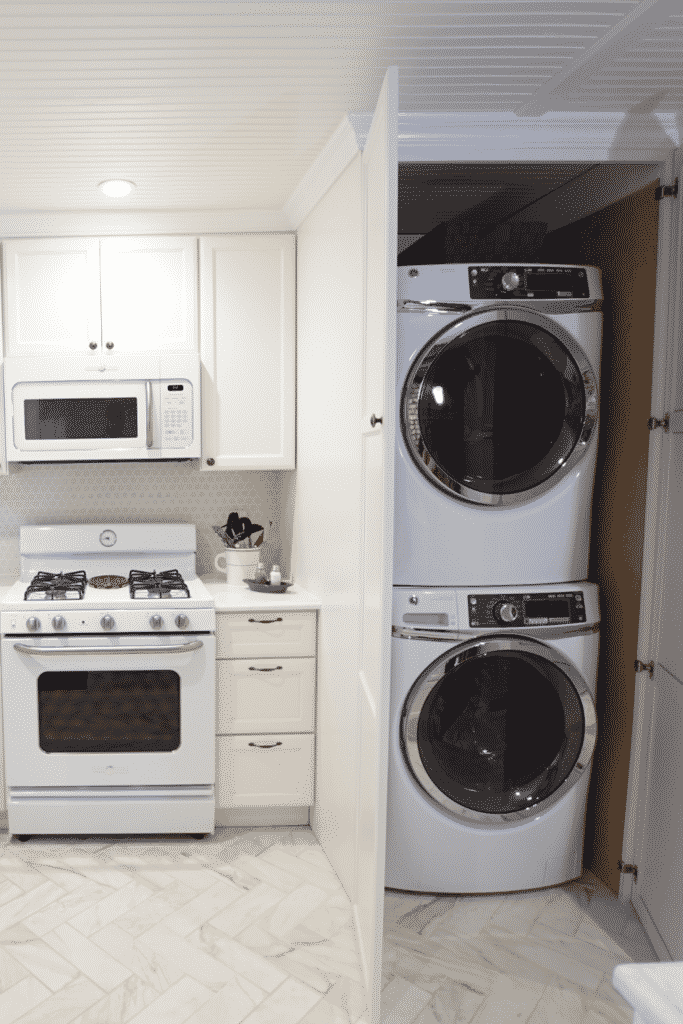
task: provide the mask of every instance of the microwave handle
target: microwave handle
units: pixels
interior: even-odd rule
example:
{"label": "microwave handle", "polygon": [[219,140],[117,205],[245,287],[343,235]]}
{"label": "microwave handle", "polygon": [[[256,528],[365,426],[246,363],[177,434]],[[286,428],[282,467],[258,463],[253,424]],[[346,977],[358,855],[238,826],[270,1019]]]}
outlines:
{"label": "microwave handle", "polygon": [[152,383],[148,380],[146,383],[146,445],[148,449],[153,447],[153,431],[152,408]]}

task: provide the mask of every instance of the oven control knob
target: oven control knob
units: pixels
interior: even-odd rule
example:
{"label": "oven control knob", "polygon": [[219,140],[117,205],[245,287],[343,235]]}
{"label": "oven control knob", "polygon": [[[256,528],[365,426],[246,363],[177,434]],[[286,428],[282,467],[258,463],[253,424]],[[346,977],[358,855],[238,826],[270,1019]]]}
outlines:
{"label": "oven control knob", "polygon": [[66,626],[66,619],[60,615],[56,616],[52,619],[52,625],[55,630],[63,630]]}
{"label": "oven control knob", "polygon": [[517,620],[519,614],[518,609],[513,603],[503,602],[496,606],[494,612],[499,621],[505,623],[511,623]]}
{"label": "oven control knob", "polygon": [[112,616],[107,614],[102,617],[100,624],[103,630],[109,631],[113,629],[115,624],[114,620]]}
{"label": "oven control knob", "polygon": [[155,615],[151,616],[149,621],[151,628],[155,629],[159,629],[162,627],[163,621],[162,617],[156,613]]}
{"label": "oven control knob", "polygon": [[188,616],[184,614],[180,614],[176,617],[175,622],[176,626],[180,629],[184,629],[188,627],[189,621]]}
{"label": "oven control knob", "polygon": [[32,616],[27,619],[26,626],[29,631],[35,631],[39,630],[41,625],[40,620],[35,617],[36,616]]}
{"label": "oven control knob", "polygon": [[501,281],[502,288],[506,291],[511,291],[517,288],[520,284],[521,280],[519,275],[513,271],[503,274]]}

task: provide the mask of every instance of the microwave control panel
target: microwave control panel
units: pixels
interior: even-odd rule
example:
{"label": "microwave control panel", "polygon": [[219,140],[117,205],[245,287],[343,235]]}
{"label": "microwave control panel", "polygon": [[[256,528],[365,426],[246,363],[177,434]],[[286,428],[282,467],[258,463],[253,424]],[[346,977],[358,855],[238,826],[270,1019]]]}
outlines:
{"label": "microwave control panel", "polygon": [[584,623],[586,619],[583,591],[570,591],[561,593],[507,594],[486,594],[468,595],[469,623],[471,627],[530,626]]}
{"label": "microwave control panel", "polygon": [[165,449],[180,449],[188,447],[193,441],[192,417],[193,409],[193,391],[190,381],[161,381],[160,386],[161,426],[162,440],[161,447]]}

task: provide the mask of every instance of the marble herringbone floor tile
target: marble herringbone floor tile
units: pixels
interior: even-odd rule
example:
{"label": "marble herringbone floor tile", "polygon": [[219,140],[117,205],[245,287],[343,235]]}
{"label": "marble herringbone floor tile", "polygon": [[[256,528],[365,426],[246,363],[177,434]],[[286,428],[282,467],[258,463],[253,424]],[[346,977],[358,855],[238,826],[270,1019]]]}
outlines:
{"label": "marble herringbone floor tile", "polygon": [[631,1024],[633,1011],[611,985],[611,972],[617,963],[654,961],[658,958],[633,910],[621,902],[589,871],[580,880],[547,890],[506,895],[447,897],[424,896],[387,892],[385,907],[385,941],[382,982],[382,1024],[485,1024],[500,1020],[531,1024]]}
{"label": "marble herringbone floor tile", "polygon": [[215,835],[199,842],[176,836],[77,839],[35,839],[23,845],[0,833],[0,1024],[356,1024],[366,1009],[349,900],[308,826],[277,829],[217,828]]}

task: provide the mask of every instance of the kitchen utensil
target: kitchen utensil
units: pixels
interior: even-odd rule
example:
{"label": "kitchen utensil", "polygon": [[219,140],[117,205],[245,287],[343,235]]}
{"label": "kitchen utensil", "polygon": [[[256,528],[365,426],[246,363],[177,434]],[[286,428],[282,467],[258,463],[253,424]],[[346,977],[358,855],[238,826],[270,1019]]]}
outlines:
{"label": "kitchen utensil", "polygon": [[269,583],[262,583],[252,579],[245,579],[242,581],[247,584],[250,590],[261,593],[267,593],[278,594],[286,592],[288,588],[292,586],[292,581],[288,582],[283,582],[276,585],[272,585]]}

